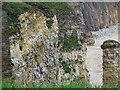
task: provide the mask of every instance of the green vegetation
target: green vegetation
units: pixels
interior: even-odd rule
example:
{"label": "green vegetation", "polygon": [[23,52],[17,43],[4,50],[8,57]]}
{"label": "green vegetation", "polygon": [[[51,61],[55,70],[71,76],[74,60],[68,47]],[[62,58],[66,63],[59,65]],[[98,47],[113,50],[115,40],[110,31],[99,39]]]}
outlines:
{"label": "green vegetation", "polygon": [[47,27],[50,28],[51,28],[52,24],[53,24],[53,20],[51,18],[50,20],[46,20]]}
{"label": "green vegetation", "polygon": [[20,3],[16,2],[7,2],[3,4],[3,9],[7,12],[8,18],[7,16],[8,30],[7,29],[8,33],[10,36],[15,35],[18,33],[19,33],[19,31],[20,27],[18,18],[20,14],[23,14],[24,12],[35,11],[39,11],[43,13],[47,18],[50,18],[50,21],[47,21],[47,25],[49,29],[50,28],[53,22],[51,19],[56,12],[57,14],[57,11],[63,10],[68,11],[72,10],[71,9],[69,5],[67,3],[63,2],[62,3],[56,2],[35,2],[37,3],[33,2],[18,2]]}
{"label": "green vegetation", "polygon": [[64,61],[62,61],[62,65],[65,72],[66,73],[70,73],[71,71],[71,69],[68,64]]}
{"label": "green vegetation", "polygon": [[73,9],[66,3],[64,2],[51,2],[53,3],[46,2],[42,2],[42,5],[49,6],[47,7],[51,9],[49,10],[53,10],[54,13],[57,13],[57,11],[63,11],[61,10],[70,11]]}
{"label": "green vegetation", "polygon": [[111,85],[99,86],[89,84],[78,79],[73,81],[69,84],[65,83],[63,83],[59,85],[57,85],[49,83],[45,83],[41,84],[33,85],[32,84],[27,86],[25,85],[21,85],[13,82],[13,80],[9,79],[3,79],[2,85],[0,85],[1,86],[3,86],[0,88],[13,88],[11,89],[20,88],[113,88],[114,90],[114,88],[118,89],[116,88],[120,89],[120,86],[115,85]]}
{"label": "green vegetation", "polygon": [[68,61],[67,63],[64,59],[63,61],[63,58],[59,58],[59,62],[60,62],[63,69],[65,73],[70,73],[71,72],[71,68],[69,66]]}
{"label": "green vegetation", "polygon": [[71,36],[70,37],[66,36],[64,39],[63,44],[64,49],[70,50],[80,48],[81,46],[81,44],[79,44],[77,39]]}
{"label": "green vegetation", "polygon": [[[69,58],[66,62],[63,58],[59,58],[59,63],[60,61],[61,66],[63,69],[65,73],[71,73],[71,71],[76,72],[75,68],[72,66],[70,66],[70,62]],[[78,63],[78,60],[75,60],[76,63]]]}
{"label": "green vegetation", "polygon": [[7,2],[9,3],[5,3],[3,4],[3,8],[7,13],[7,20],[8,28],[7,26],[8,32],[8,34],[11,35],[17,35],[15,34],[19,33],[19,31],[20,27],[18,18],[20,14],[21,14],[28,11],[38,10],[38,9],[29,5],[25,3],[21,3]]}
{"label": "green vegetation", "polygon": [[37,3],[29,2],[25,2],[28,4],[37,8],[39,8],[39,9],[44,15],[48,17],[52,17],[53,15],[54,14],[55,14],[59,11],[66,11],[70,12],[72,9],[67,3],[63,2],[35,2]]}
{"label": "green vegetation", "polygon": [[64,48],[69,48],[67,49],[76,48],[78,45],[78,41],[71,37],[66,37],[64,40]]}
{"label": "green vegetation", "polygon": [[7,79],[8,80],[4,79],[2,83],[2,88],[27,88],[25,87],[30,88],[88,88],[93,87],[91,85],[82,81],[78,80],[76,80],[70,83],[71,84],[65,83],[63,83],[59,85],[57,85],[50,83],[46,83],[34,85],[30,85],[26,86],[27,85],[21,85],[13,82],[13,80]]}

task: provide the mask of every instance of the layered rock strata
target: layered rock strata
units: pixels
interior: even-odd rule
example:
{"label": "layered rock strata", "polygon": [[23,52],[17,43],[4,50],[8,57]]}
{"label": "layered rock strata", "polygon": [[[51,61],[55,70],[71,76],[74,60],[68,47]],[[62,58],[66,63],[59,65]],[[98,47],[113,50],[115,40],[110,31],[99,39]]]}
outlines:
{"label": "layered rock strata", "polygon": [[118,9],[118,3],[112,2],[69,2],[68,4],[73,8],[77,16],[81,23],[80,26],[84,28],[85,36],[85,40],[88,45],[93,45],[95,42],[94,37],[91,32],[92,31],[98,31],[98,30],[103,28],[107,28],[112,25],[114,25],[118,23],[118,15],[119,17],[118,12],[119,14]]}
{"label": "layered rock strata", "polygon": [[104,41],[103,45],[101,47],[103,50],[103,84],[119,84],[120,82],[120,75],[119,77],[120,73],[120,55],[119,51],[120,49],[120,45],[117,41],[111,40],[106,40],[108,41]]}
{"label": "layered rock strata", "polygon": [[80,19],[83,23],[83,25],[85,25],[86,30],[89,31],[95,31],[101,28],[106,28],[110,26],[111,25],[118,23],[118,6],[117,4],[119,3],[115,2],[117,3],[113,2],[73,2],[71,3],[70,1],[69,5],[71,5],[75,11],[77,15],[78,15]]}

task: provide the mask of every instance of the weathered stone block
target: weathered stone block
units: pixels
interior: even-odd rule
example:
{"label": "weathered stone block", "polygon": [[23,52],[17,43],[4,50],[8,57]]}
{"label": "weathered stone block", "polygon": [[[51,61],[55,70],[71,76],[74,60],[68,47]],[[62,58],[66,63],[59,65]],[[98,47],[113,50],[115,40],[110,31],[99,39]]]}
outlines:
{"label": "weathered stone block", "polygon": [[101,48],[103,49],[103,84],[119,84],[120,79],[119,75],[120,71],[119,72],[120,63],[119,65],[120,59],[118,58],[120,58],[119,54],[116,54],[119,52],[120,46],[119,42],[112,40],[108,40],[104,42],[102,46],[101,44]]}

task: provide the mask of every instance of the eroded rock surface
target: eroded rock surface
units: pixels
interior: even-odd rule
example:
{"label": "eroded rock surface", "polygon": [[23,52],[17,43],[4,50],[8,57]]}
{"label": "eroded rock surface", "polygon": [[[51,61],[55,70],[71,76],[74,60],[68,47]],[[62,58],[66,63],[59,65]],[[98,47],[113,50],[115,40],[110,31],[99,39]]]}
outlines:
{"label": "eroded rock surface", "polygon": [[119,84],[120,80],[119,76],[120,72],[120,66],[119,68],[120,64],[119,62],[120,62],[119,58],[120,58],[119,52],[120,46],[120,45],[117,41],[113,40],[106,40],[108,41],[104,41],[103,45],[101,45],[101,47],[103,50],[103,84]]}
{"label": "eroded rock surface", "polygon": [[69,2],[69,4],[72,8],[73,6],[73,8],[81,23],[81,27],[85,28],[84,29],[85,35],[86,33],[85,39],[88,45],[94,45],[95,41],[95,39],[91,33],[91,31],[98,31],[98,30],[103,28],[107,28],[112,25],[114,25],[118,23],[118,6],[117,4],[119,3],[111,2]]}
{"label": "eroded rock surface", "polygon": [[20,35],[19,34],[19,39],[13,43],[11,43],[11,51],[12,61],[14,64],[14,73],[16,77],[16,79],[21,79],[16,81],[23,81],[28,83],[31,82],[38,82],[45,81],[56,82],[57,78],[57,74],[58,68],[57,70],[58,64],[58,57],[57,53],[58,51],[57,47],[58,37],[58,33],[57,20],[55,15],[52,19],[54,20],[52,27],[49,30],[48,27],[46,25],[46,18],[43,14],[39,13],[31,13],[25,12],[27,13],[22,14],[19,18],[21,26]]}
{"label": "eroded rock surface", "polygon": [[[21,33],[17,36],[11,37],[11,46],[10,44],[11,58],[13,65],[14,63],[13,72],[14,72],[13,75],[15,78],[16,82],[28,84],[33,83],[51,82],[53,83],[68,82],[73,80],[79,78],[83,80],[89,81],[88,71],[87,70],[84,61],[86,59],[83,59],[82,54],[84,50],[81,49],[80,51],[72,52],[74,51],[66,52],[60,51],[60,49],[58,46],[58,23],[55,15],[53,18],[46,18],[42,13],[38,12],[27,12],[19,16],[19,18],[21,27],[20,32]],[[52,19],[53,21],[51,28],[48,28],[46,24],[46,20],[48,19]],[[81,47],[84,49],[84,45]]]}

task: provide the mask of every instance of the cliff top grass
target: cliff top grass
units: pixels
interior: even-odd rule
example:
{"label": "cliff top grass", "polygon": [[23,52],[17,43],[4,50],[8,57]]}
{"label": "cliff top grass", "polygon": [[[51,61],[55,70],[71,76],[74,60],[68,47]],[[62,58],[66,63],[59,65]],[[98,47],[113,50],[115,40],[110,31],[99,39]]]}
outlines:
{"label": "cliff top grass", "polygon": [[[35,2],[37,3],[33,2],[7,2],[3,4],[3,11],[4,9],[7,13],[7,20],[8,28],[7,26],[8,31],[7,29],[9,35],[12,36],[18,34],[16,33],[20,33],[19,32],[20,27],[18,18],[20,14],[22,14],[26,12],[35,11],[39,11],[43,13],[47,18],[50,18],[54,16],[55,13],[56,15],[57,11],[59,11],[64,10],[70,12],[68,11],[72,10],[71,8],[67,3],[63,2]],[[51,26],[51,22],[53,21],[49,22],[48,21],[48,25],[50,23]]]}

